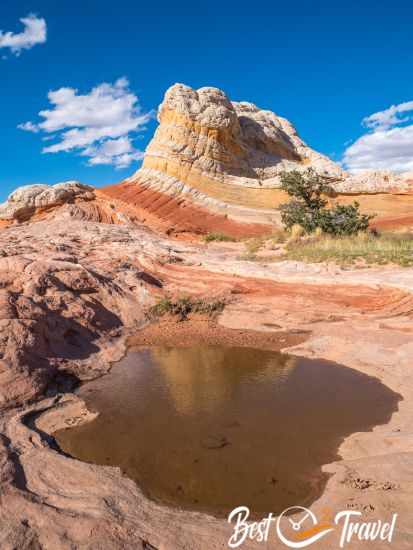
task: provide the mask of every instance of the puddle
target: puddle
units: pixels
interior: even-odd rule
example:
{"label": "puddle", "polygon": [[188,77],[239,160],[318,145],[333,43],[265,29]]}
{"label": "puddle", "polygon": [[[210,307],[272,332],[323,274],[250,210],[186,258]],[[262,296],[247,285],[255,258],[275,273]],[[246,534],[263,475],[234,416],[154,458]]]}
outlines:
{"label": "puddle", "polygon": [[369,430],[388,421],[398,407],[399,396],[376,379],[349,368],[325,361],[300,358],[271,351],[240,347],[194,346],[190,348],[153,347],[130,352],[107,376],[83,386],[78,392],[91,409],[101,412],[98,418],[86,425],[59,431],[55,436],[61,448],[69,454],[87,462],[119,466],[127,476],[135,480],[148,497],[169,505],[208,512],[220,516],[240,505],[247,505],[256,514],[279,512],[292,505],[308,505],[319,496],[327,479],[320,469],[322,465],[338,459],[337,450],[343,438],[355,432]]}

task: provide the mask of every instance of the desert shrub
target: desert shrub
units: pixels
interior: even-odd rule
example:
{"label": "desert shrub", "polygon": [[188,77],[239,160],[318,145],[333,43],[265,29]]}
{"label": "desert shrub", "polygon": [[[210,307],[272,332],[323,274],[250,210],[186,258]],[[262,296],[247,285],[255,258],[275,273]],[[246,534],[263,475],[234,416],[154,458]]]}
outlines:
{"label": "desert shrub", "polygon": [[293,200],[288,203],[282,204],[280,207],[282,222],[287,230],[289,230],[294,226],[301,226],[306,233],[311,233],[317,228],[319,223],[318,216],[318,211],[313,210],[306,206],[302,201],[297,200]]}
{"label": "desert shrub", "polygon": [[215,241],[220,242],[235,242],[236,240],[235,238],[223,233],[216,232],[213,232],[206,234],[203,238],[205,242],[211,242]]}
{"label": "desert shrub", "polygon": [[327,208],[327,200],[322,196],[331,194],[332,190],[325,177],[318,174],[311,168],[304,172],[292,171],[280,174],[281,188],[291,196],[292,200],[280,206],[281,218],[284,225],[289,230],[296,225],[301,226],[306,233],[312,233],[319,227],[324,233],[336,235],[351,235],[367,229],[370,220],[373,216],[360,213],[357,201],[350,205],[337,205],[331,208]]}
{"label": "desert shrub", "polygon": [[180,320],[186,320],[189,314],[194,313],[206,314],[211,316],[222,311],[225,306],[225,301],[219,299],[215,300],[201,299],[193,299],[187,296],[183,296],[176,299],[175,300],[167,297],[162,298],[154,305],[149,309],[148,316],[151,318],[156,318],[168,314],[178,316]]}
{"label": "desert shrub", "polygon": [[169,298],[165,297],[163,297],[154,305],[150,308],[149,313],[151,317],[158,317],[166,314],[170,312],[171,312],[173,305],[172,307],[172,302]]}
{"label": "desert shrub", "polygon": [[369,221],[373,216],[360,213],[359,208],[359,203],[355,202],[353,204],[347,205],[338,205],[330,209],[323,209],[320,213],[318,220],[318,227],[321,228],[324,233],[336,235],[353,235],[367,230],[369,226]]}

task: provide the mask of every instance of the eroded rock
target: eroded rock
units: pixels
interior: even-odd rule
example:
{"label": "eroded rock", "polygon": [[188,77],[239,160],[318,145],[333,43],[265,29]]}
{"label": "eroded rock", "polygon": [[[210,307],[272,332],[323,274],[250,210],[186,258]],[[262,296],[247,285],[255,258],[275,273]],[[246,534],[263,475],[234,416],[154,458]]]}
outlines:
{"label": "eroded rock", "polygon": [[68,181],[51,186],[40,184],[31,185],[20,187],[10,194],[6,202],[0,205],[0,219],[12,219],[21,220],[30,216],[36,209],[47,208],[71,202],[77,197],[81,197],[85,200],[89,200],[94,198],[94,192],[93,188],[75,181]]}
{"label": "eroded rock", "polygon": [[[140,226],[111,224],[67,218],[63,226],[59,219],[51,218],[0,230],[0,247],[10,255],[0,259],[0,540],[2,548],[91,548],[114,549],[137,548],[144,543],[165,550],[216,550],[225,547],[232,530],[228,523],[203,514],[167,509],[147,499],[136,485],[117,469],[79,462],[57,451],[49,434],[54,430],[81,423],[94,418],[79,399],[70,394],[76,381],[100,376],[123,354],[125,337],[144,324],[144,310],[164,295],[204,297],[227,296],[229,301],[219,322],[238,331],[243,344],[254,345],[257,332],[299,332],[302,336],[292,353],[329,359],[377,376],[405,397],[392,423],[367,433],[355,434],[343,444],[343,461],[329,466],[332,476],[324,496],[311,507],[317,515],[326,505],[340,511],[350,506],[364,510],[371,506],[380,517],[393,510],[395,501],[400,515],[400,529],[408,529],[411,494],[401,488],[411,480],[411,433],[413,384],[409,375],[413,351],[411,331],[402,330],[401,321],[412,324],[412,269],[380,268],[344,271],[337,267],[333,273],[328,267],[286,262],[265,265],[239,260],[236,248],[179,243]],[[356,478],[370,481],[366,491],[342,481],[341,472],[349,464],[357,472]],[[228,443],[219,432],[204,442],[214,452],[224,452]],[[172,254],[177,254],[182,261],[169,263]],[[263,545],[252,543],[245,548],[258,550]],[[22,246],[29,240],[33,248],[29,251]],[[278,548],[275,537],[267,548]],[[336,542],[332,537],[324,548],[330,548]]]}

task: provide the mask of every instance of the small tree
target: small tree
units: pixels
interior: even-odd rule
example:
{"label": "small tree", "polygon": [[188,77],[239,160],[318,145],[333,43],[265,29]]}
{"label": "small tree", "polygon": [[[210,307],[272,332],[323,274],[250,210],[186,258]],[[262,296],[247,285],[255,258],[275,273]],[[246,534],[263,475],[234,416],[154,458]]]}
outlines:
{"label": "small tree", "polygon": [[355,201],[353,204],[347,205],[338,205],[331,209],[326,209],[322,211],[319,223],[319,227],[326,233],[337,235],[350,235],[355,234],[361,231],[366,231],[369,226],[369,221],[375,216],[371,215],[361,214],[359,211],[359,203]]}
{"label": "small tree", "polygon": [[286,228],[289,229],[296,224],[300,225],[308,233],[314,231],[319,225],[319,215],[321,210],[327,205],[327,201],[321,196],[330,192],[331,190],[325,179],[310,168],[304,173],[297,171],[284,172],[280,175],[281,183],[281,188],[294,198],[290,202],[280,206],[282,221]]}
{"label": "small tree", "polygon": [[341,235],[350,235],[367,229],[372,216],[361,214],[359,210],[359,205],[356,201],[350,205],[338,205],[333,208],[327,209],[328,202],[322,197],[333,191],[325,178],[310,168],[304,172],[295,171],[283,172],[280,176],[282,189],[294,198],[289,202],[280,206],[281,216],[283,223],[288,230],[295,224],[301,225],[306,233],[310,233],[319,227],[326,233]]}

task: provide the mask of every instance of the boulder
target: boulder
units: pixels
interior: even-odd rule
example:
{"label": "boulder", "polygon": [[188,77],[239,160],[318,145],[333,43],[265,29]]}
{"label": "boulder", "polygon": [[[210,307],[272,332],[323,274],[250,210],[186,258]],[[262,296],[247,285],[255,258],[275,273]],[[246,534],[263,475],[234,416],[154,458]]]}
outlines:
{"label": "boulder", "polygon": [[29,185],[20,187],[10,194],[6,202],[0,205],[0,219],[8,220],[25,218],[40,208],[47,208],[64,204],[69,202],[73,202],[76,198],[81,197],[85,200],[89,200],[94,198],[94,188],[80,183],[76,181],[68,181],[51,186],[42,184]]}

